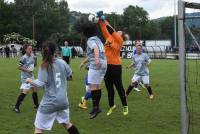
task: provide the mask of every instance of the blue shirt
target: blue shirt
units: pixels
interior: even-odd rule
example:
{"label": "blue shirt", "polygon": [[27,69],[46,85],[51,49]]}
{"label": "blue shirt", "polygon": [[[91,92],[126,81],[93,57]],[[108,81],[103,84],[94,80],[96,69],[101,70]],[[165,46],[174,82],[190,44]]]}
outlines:
{"label": "blue shirt", "polygon": [[71,57],[71,49],[68,47],[62,47],[62,54],[63,56],[67,56]]}

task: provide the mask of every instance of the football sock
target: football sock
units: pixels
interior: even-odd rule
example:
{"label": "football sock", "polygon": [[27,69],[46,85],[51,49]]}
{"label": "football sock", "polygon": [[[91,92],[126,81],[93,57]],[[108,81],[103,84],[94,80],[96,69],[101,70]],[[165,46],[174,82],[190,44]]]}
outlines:
{"label": "football sock", "polygon": [[138,86],[138,82],[135,82],[134,84],[134,88],[137,88]]}
{"label": "football sock", "polygon": [[130,84],[126,92],[127,97],[128,96],[133,88],[132,84],[131,86]]}
{"label": "football sock", "polygon": [[100,88],[98,91],[97,89],[97,105],[99,108],[99,104],[101,97],[102,93]]}
{"label": "football sock", "polygon": [[93,90],[95,91],[91,91],[91,95],[93,102],[93,106],[94,108],[98,108],[99,106],[99,104],[101,96],[101,90]]}
{"label": "football sock", "polygon": [[84,100],[87,100],[91,98],[91,92],[89,91],[87,91],[84,98],[86,99]]}
{"label": "football sock", "polygon": [[38,107],[39,106],[38,101],[38,97],[37,92],[33,92],[32,94],[32,98],[35,106]]}
{"label": "football sock", "polygon": [[67,130],[69,133],[70,134],[79,134],[79,132],[77,128],[73,125]]}
{"label": "football sock", "polygon": [[152,94],[152,90],[150,85],[148,88],[147,86],[147,89],[150,96]]}
{"label": "football sock", "polygon": [[19,108],[19,107],[21,103],[24,99],[26,96],[26,94],[22,93],[18,96],[18,97],[15,107],[18,108]]}

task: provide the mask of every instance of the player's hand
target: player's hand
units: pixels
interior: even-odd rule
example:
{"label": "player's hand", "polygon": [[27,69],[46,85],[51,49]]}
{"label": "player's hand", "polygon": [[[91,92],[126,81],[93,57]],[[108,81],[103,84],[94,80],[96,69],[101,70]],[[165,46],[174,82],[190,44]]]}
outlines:
{"label": "player's hand", "polygon": [[67,79],[68,81],[72,81],[73,80],[73,76],[71,74]]}
{"label": "player's hand", "polygon": [[102,14],[103,16],[103,11],[102,10],[97,12],[96,13],[97,17],[101,18]]}
{"label": "player's hand", "polygon": [[99,19],[103,21],[107,20],[106,19],[104,14],[103,11],[98,11],[96,14]]}
{"label": "player's hand", "polygon": [[98,59],[96,59],[95,62],[98,68],[100,68],[101,64],[100,65],[100,60]]}
{"label": "player's hand", "polygon": [[28,78],[24,81],[27,83],[32,83],[34,81],[30,78]]}

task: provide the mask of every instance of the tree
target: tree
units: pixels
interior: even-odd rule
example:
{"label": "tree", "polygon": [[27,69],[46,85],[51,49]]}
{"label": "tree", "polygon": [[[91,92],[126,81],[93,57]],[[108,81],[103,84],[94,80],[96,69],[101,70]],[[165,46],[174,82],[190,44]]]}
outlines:
{"label": "tree", "polygon": [[108,19],[110,24],[117,30],[121,30],[123,29],[122,25],[123,27],[123,22],[122,18],[123,20],[122,15],[117,14],[114,12],[110,13],[112,14],[106,14],[106,18]]}
{"label": "tree", "polygon": [[166,17],[164,20],[160,21],[161,36],[162,39],[172,39],[174,34],[174,29],[173,31],[174,27],[174,22],[173,17]]}
{"label": "tree", "polygon": [[124,30],[130,34],[130,38],[133,39],[142,39],[143,37],[142,38],[143,32],[142,34],[143,28],[148,21],[148,14],[143,8],[136,6],[129,5],[131,6],[128,6],[128,7],[124,9],[123,18]]}
{"label": "tree", "polygon": [[[0,37],[1,35],[0,41],[2,41],[3,34],[4,35],[13,32],[19,33],[29,38],[33,38],[33,17],[35,21],[35,38],[38,42],[38,47],[46,40],[53,35],[59,33],[59,35],[66,35],[66,37],[69,33],[69,11],[68,4],[66,1],[62,0],[58,2],[55,2],[55,0],[14,0],[14,3],[7,3],[2,0],[0,0]],[[65,37],[63,36],[59,36],[60,38]]]}

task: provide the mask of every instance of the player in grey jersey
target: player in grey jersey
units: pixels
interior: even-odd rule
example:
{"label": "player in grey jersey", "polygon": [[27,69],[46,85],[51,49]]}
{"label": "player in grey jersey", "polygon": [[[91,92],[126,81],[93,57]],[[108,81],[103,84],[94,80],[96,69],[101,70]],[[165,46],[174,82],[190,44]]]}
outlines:
{"label": "player in grey jersey", "polygon": [[142,53],[142,46],[143,45],[140,44],[136,45],[136,53],[133,57],[133,62],[127,67],[129,68],[133,66],[135,67],[135,71],[134,75],[132,79],[131,86],[130,84],[126,92],[127,97],[133,88],[134,86],[134,85],[138,83],[138,82],[142,80],[149,93],[149,98],[152,99],[154,98],[154,94],[153,94],[149,80],[149,72],[148,65],[149,65],[151,61],[147,54],[146,53]]}
{"label": "player in grey jersey", "polygon": [[90,119],[92,119],[96,117],[101,111],[99,107],[99,103],[101,98],[101,92],[100,85],[105,75],[107,68],[107,61],[105,55],[104,47],[102,42],[101,41],[97,36],[97,28],[95,24],[90,24],[85,25],[83,29],[83,34],[88,38],[87,43],[87,57],[80,65],[81,69],[84,64],[89,63],[88,79],[89,87],[90,91],[91,89],[91,96],[93,103],[93,109],[91,113],[90,114]]}
{"label": "player in grey jersey", "polygon": [[27,80],[28,83],[37,87],[44,87],[44,94],[37,112],[35,122],[35,134],[41,134],[43,130],[51,130],[52,127],[55,119],[61,124],[68,130],[69,134],[79,134],[78,130],[75,126],[70,123],[69,116],[69,105],[68,101],[66,87],[67,89],[67,80],[73,79],[72,78],[72,71],[68,65],[61,59],[59,59],[55,58],[55,54],[56,48],[55,44],[54,44],[50,42],[46,42],[43,46],[42,50],[42,54],[43,60],[38,73],[38,79],[34,80],[30,79]]}
{"label": "player in grey jersey", "polygon": [[18,95],[17,101],[15,105],[14,110],[17,113],[21,112],[20,111],[19,106],[20,108],[20,105],[30,90],[34,91],[32,93],[32,95],[33,101],[35,106],[34,107],[34,108],[38,108],[38,98],[36,88],[35,88],[29,84],[25,82],[27,78],[32,78],[32,79],[34,78],[33,74],[35,59],[34,61],[34,56],[32,52],[32,46],[29,44],[24,46],[26,53],[22,56],[20,60],[18,69],[21,70],[21,88],[20,86],[21,92],[19,96]]}

